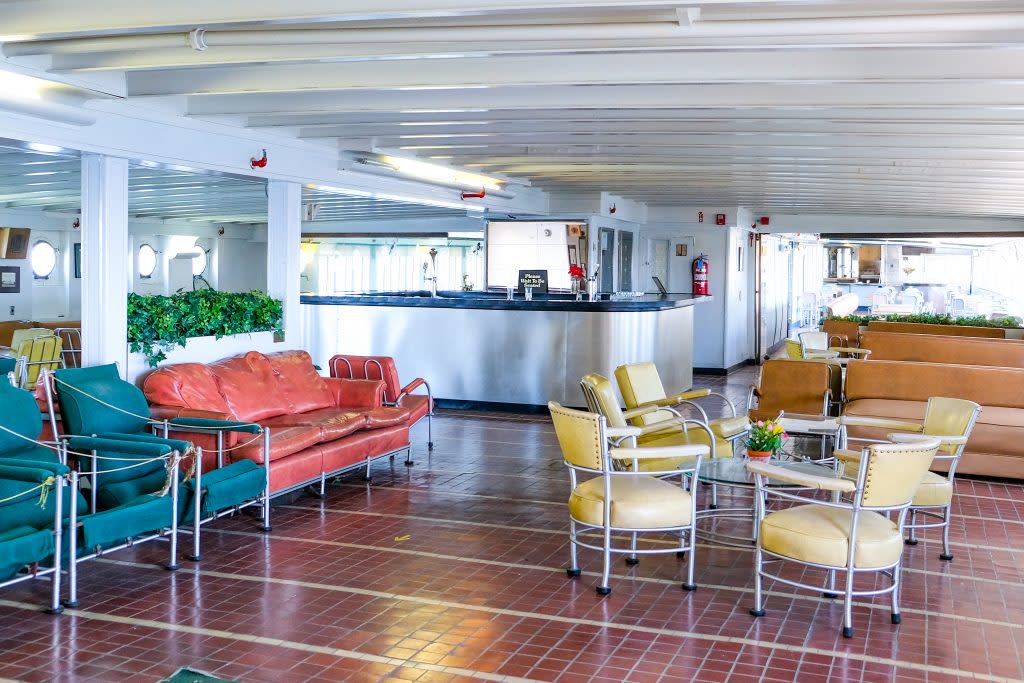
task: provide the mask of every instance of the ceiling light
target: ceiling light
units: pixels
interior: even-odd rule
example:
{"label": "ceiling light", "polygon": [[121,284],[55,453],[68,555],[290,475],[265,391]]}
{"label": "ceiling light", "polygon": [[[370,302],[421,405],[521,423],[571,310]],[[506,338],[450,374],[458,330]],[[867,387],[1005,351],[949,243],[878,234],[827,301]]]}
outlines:
{"label": "ceiling light", "polygon": [[[4,110],[17,114],[36,117],[59,123],[83,126],[95,123],[95,116],[90,112],[81,108],[82,97],[69,96],[69,86],[51,81],[8,71],[0,70],[0,110]],[[71,104],[65,102],[72,100]]]}

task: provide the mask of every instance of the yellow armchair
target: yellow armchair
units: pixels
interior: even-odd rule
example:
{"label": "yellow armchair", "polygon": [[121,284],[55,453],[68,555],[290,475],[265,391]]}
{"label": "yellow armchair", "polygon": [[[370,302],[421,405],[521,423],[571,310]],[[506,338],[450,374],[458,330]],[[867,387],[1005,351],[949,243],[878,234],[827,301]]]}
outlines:
{"label": "yellow armchair", "polygon": [[[687,580],[681,587],[686,591],[695,590],[696,504],[693,488],[696,483],[702,458],[709,453],[709,446],[697,444],[654,448],[620,445],[624,439],[636,440],[641,429],[634,427],[609,427],[605,415],[569,409],[551,401],[548,406],[565,463],[569,470],[571,491],[568,503],[570,518],[570,566],[566,573],[571,579],[581,575],[577,554],[578,547],[600,551],[603,559],[602,578],[595,591],[602,596],[610,593],[610,566],[612,553],[625,553],[627,564],[637,564],[639,554],[670,553],[685,553],[688,559]],[[638,535],[642,533],[670,534],[677,542],[671,546],[638,547]],[[674,466],[667,470],[638,471],[637,462],[675,463],[686,462],[686,466]],[[620,532],[628,533],[629,547],[619,547],[613,544]],[[679,484],[668,481],[664,476],[679,476]],[[632,469],[622,469],[620,463],[633,463]],[[600,534],[600,546],[593,537]]]}
{"label": "yellow armchair", "polygon": [[[852,602],[855,597],[890,594],[892,624],[900,623],[899,598],[905,521],[913,499],[941,444],[939,439],[918,439],[908,443],[871,444],[862,452],[854,479],[808,475],[764,463],[749,462],[746,467],[755,477],[758,530],[755,553],[755,599],[751,614],[757,618],[765,615],[762,579],[767,578],[792,586],[836,597],[836,575],[844,573],[844,612],[843,635],[848,638],[853,636]],[[791,572],[774,571],[772,566],[798,563],[813,570],[825,570],[824,585],[811,584]],[[781,480],[800,485],[806,490],[831,492],[835,495],[829,502],[767,485],[768,479]],[[854,589],[855,576],[868,573],[879,573],[890,578],[890,584],[883,588]],[[769,497],[782,499],[788,504],[780,509],[768,512]],[[896,522],[889,518],[889,513],[898,513]]]}
{"label": "yellow armchair", "polygon": [[[905,544],[914,545],[918,544],[917,529],[941,528],[943,535],[943,549],[939,559],[949,561],[953,559],[949,542],[949,528],[955,476],[958,463],[981,411],[981,406],[971,401],[942,397],[931,397],[928,402],[923,423],[858,416],[840,416],[840,449],[835,451],[835,456],[850,477],[860,464],[861,452],[847,448],[848,442],[861,440],[850,438],[846,432],[848,426],[882,427],[897,430],[887,436],[889,442],[906,444],[928,439],[938,439],[940,445],[935,459],[948,462],[948,469],[945,475],[929,472],[925,475],[914,497],[906,529],[910,531]],[[920,516],[925,521],[917,521]]]}
{"label": "yellow armchair", "polygon": [[[627,409],[637,409],[652,406],[665,409],[647,413],[635,421],[646,425],[670,419],[682,405],[695,410],[699,416],[699,421],[708,426],[716,438],[714,457],[732,457],[735,442],[745,437],[750,428],[750,422],[746,415],[739,415],[734,405],[722,394],[706,389],[689,390],[668,396],[654,362],[645,362],[619,366],[614,373]],[[696,399],[715,397],[725,404],[728,414],[725,418],[711,419]],[[666,409],[677,409],[671,412]]]}

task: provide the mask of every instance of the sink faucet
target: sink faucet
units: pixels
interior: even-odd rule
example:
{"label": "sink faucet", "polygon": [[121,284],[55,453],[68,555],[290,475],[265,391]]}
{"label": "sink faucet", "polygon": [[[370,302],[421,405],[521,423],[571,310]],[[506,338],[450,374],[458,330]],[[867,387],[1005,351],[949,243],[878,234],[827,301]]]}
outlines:
{"label": "sink faucet", "polygon": [[437,274],[436,257],[438,253],[437,248],[431,248],[428,253],[431,260],[431,268],[432,276],[427,278],[426,278],[430,283],[431,298],[437,298],[437,284],[438,278]]}

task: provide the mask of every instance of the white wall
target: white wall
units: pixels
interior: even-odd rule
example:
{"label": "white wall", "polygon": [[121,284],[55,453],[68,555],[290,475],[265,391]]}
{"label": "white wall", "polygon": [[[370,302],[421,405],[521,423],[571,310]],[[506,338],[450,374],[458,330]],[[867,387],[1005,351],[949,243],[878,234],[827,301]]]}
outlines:
{"label": "white wall", "polygon": [[217,287],[220,291],[235,292],[246,292],[254,290],[266,291],[267,282],[267,267],[268,259],[266,241],[253,241],[238,239],[219,239],[217,246],[217,262],[218,266]]}
{"label": "white wall", "polygon": [[[666,283],[671,292],[692,292],[690,269],[692,261],[702,253],[710,260],[709,289],[712,299],[696,305],[694,311],[694,366],[698,368],[726,369],[753,358],[753,253],[749,243],[749,212],[734,208],[698,207],[651,207],[647,215],[652,220],[642,227],[644,250],[649,239],[670,239],[670,283]],[[727,226],[717,226],[714,222],[716,213],[726,213]],[[688,254],[682,257],[675,256],[677,244],[686,244]],[[645,265],[639,269],[640,276],[649,280],[649,267]],[[704,213],[703,223],[697,221],[699,211]]]}

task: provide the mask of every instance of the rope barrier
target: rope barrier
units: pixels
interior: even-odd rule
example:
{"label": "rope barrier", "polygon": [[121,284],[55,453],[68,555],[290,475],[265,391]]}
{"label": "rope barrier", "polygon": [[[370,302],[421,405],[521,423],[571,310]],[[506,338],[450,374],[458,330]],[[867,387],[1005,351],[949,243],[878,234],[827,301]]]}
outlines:
{"label": "rope barrier", "polygon": [[0,500],[0,504],[6,503],[41,489],[42,491],[38,504],[40,508],[44,508],[48,499],[50,491],[56,481],[55,476],[48,476],[42,483],[27,490],[9,497]]}

